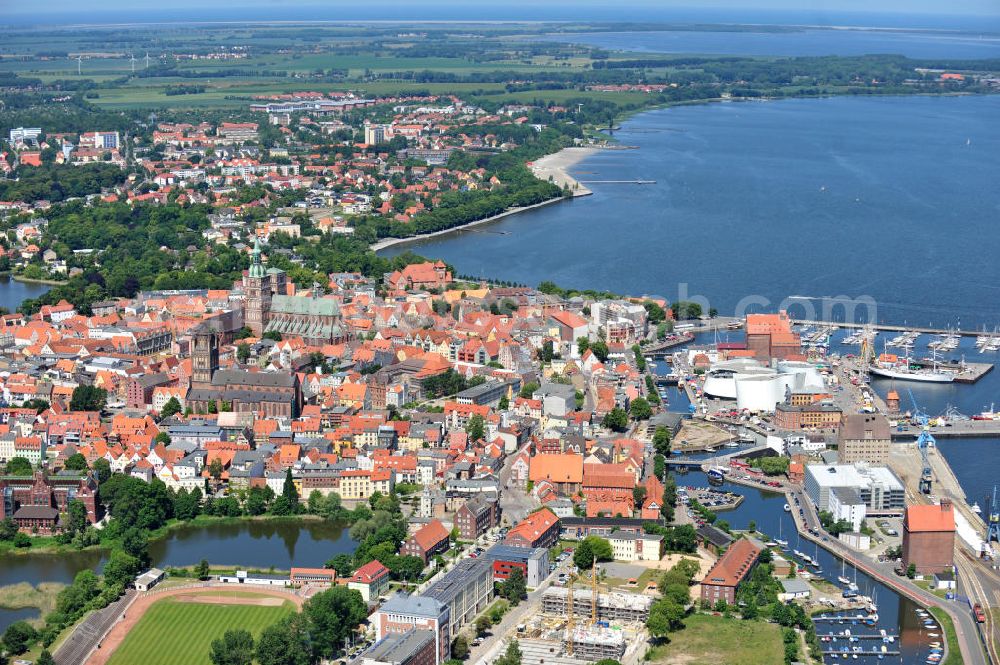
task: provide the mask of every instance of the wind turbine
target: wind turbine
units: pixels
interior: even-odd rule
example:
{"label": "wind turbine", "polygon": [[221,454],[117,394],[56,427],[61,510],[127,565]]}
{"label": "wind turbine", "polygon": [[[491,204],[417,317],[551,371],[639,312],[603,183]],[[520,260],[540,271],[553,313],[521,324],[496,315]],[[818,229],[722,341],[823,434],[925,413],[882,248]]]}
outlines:
{"label": "wind turbine", "polygon": [[150,60],[148,52],[146,52],[145,57],[145,68],[148,69]]}
{"label": "wind turbine", "polygon": [[76,59],[78,64],[78,75],[82,75],[82,55],[78,55]]}
{"label": "wind turbine", "polygon": [[132,73],[135,73],[135,67],[136,59],[132,53],[130,56],[131,65],[131,69]]}

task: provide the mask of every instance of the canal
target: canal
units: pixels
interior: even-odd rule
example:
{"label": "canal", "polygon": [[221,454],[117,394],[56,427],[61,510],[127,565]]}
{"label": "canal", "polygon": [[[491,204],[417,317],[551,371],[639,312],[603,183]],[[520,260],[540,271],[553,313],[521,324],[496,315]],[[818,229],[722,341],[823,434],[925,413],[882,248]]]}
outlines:
{"label": "canal", "polygon": [[[263,569],[287,570],[293,566],[321,568],[326,561],[338,554],[351,553],[356,549],[356,543],[350,539],[348,525],[322,521],[263,520],[230,522],[179,528],[171,531],[167,537],[151,542],[149,548],[152,564],[159,567],[195,565],[203,558],[215,565]],[[97,550],[57,554],[19,554],[0,557],[0,586],[27,582],[34,585],[44,582],[70,583],[78,572],[88,569],[100,572],[107,552]],[[0,609],[0,633],[12,622],[39,615],[37,610],[31,608],[15,610]]]}

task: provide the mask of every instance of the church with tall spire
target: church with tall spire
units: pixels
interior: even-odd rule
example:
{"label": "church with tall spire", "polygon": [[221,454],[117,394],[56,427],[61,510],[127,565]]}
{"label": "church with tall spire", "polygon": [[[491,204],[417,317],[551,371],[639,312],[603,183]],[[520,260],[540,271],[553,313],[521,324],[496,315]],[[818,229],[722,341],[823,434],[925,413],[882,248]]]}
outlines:
{"label": "church with tall spire", "polygon": [[250,267],[243,280],[245,324],[257,338],[268,332],[276,332],[282,335],[301,337],[307,344],[337,343],[345,339],[338,301],[322,297],[322,286],[314,284],[309,296],[290,295],[285,271],[275,268],[267,268],[263,263],[261,246],[258,238],[254,245]]}
{"label": "church with tall spire", "polygon": [[273,288],[272,280],[268,274],[261,260],[261,249],[259,239],[256,239],[254,246],[250,268],[244,281],[244,289],[246,300],[244,317],[246,326],[258,337],[263,334],[270,311]]}

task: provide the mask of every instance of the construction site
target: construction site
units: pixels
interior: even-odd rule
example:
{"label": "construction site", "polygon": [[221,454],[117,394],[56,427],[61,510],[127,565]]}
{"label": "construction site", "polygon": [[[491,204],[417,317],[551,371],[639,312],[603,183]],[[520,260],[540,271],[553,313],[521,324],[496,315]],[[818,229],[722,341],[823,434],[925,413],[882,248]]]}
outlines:
{"label": "construction site", "polygon": [[620,593],[600,593],[594,588],[577,588],[569,587],[547,589],[541,598],[541,614],[534,616],[529,623],[518,627],[518,640],[522,654],[522,665],[582,665],[607,658],[625,662],[635,656],[645,640],[644,626],[652,603],[652,598],[636,594]]}

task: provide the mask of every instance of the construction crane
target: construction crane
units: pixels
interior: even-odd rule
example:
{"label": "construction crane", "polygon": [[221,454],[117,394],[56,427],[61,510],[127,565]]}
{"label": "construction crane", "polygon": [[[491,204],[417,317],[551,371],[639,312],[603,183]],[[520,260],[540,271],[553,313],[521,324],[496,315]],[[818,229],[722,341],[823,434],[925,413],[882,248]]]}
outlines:
{"label": "construction crane", "polygon": [[573,640],[574,618],[573,595],[573,586],[577,578],[576,573],[571,573],[568,580],[567,587],[567,612],[566,635],[566,652],[568,656],[573,656]]}
{"label": "construction crane", "polygon": [[922,494],[930,494],[933,480],[933,476],[928,456],[928,449],[936,446],[936,441],[929,429],[929,418],[919,407],[911,390],[906,388],[913,407],[913,412],[910,419],[921,426],[921,431],[916,443],[921,455],[922,467],[921,477],[919,483],[919,488]]}

